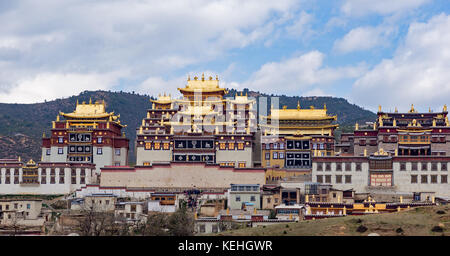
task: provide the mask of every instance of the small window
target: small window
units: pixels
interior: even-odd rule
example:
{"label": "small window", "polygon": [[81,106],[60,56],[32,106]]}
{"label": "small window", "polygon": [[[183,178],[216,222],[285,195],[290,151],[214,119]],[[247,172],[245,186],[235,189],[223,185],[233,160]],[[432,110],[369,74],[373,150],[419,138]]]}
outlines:
{"label": "small window", "polygon": [[284,159],[284,152],[279,152],[279,159]]}
{"label": "small window", "polygon": [[447,184],[448,183],[447,179],[447,175],[441,175],[441,183],[443,184]]}
{"label": "small window", "polygon": [[61,144],[64,142],[63,137],[58,137],[58,143]]}
{"label": "small window", "polygon": [[323,169],[323,164],[321,163],[317,163],[317,171],[322,171]]}
{"label": "small window", "polygon": [[428,176],[426,175],[421,175],[421,183],[424,184],[428,183]]}
{"label": "small window", "polygon": [[356,171],[361,171],[362,170],[361,165],[361,163],[356,163]]}
{"label": "small window", "polygon": [[351,175],[345,175],[345,183],[348,184],[352,183],[351,179]]}
{"label": "small window", "polygon": [[63,148],[58,148],[58,154],[64,154]]}
{"label": "small window", "polygon": [[317,175],[317,182],[319,183],[323,183],[323,175]]}
{"label": "small window", "polygon": [[241,201],[241,199],[239,195],[237,197],[236,195],[236,200],[237,202]]}
{"label": "small window", "polygon": [[340,184],[341,182],[342,184],[342,175],[336,175],[336,183]]}
{"label": "small window", "polygon": [[441,163],[441,171],[447,171],[447,163]]}
{"label": "small window", "polygon": [[51,155],[51,149],[46,149],[46,155]]}
{"label": "small window", "polygon": [[273,152],[273,159],[278,159],[278,152]]}
{"label": "small window", "polygon": [[270,159],[270,153],[265,153],[265,158],[266,160]]}
{"label": "small window", "polygon": [[97,155],[102,155],[102,148],[97,148]]}
{"label": "small window", "polygon": [[325,183],[331,183],[331,175],[325,175]]}
{"label": "small window", "polygon": [[406,169],[406,163],[402,162],[400,164],[400,171],[405,171]]}
{"label": "small window", "polygon": [[98,144],[102,144],[103,142],[102,137],[98,137],[97,142]]}
{"label": "small window", "polygon": [[119,149],[115,149],[115,154],[116,156],[120,156],[121,154],[121,150]]}
{"label": "small window", "polygon": [[431,175],[430,177],[431,179],[430,180],[432,184],[436,184],[437,182],[437,175]]}
{"label": "small window", "polygon": [[31,204],[27,204],[27,209],[31,209]]}
{"label": "small window", "polygon": [[255,196],[251,196],[251,197],[250,201],[255,202],[253,201],[257,201],[256,200]]}

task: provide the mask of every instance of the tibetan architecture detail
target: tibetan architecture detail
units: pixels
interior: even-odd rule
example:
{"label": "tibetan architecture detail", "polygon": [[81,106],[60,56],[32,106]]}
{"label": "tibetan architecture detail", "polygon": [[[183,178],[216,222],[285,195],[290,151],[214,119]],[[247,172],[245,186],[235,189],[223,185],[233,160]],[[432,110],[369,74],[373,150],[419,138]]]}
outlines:
{"label": "tibetan architecture detail", "polygon": [[120,121],[120,115],[115,115],[114,112],[106,112],[104,101],[98,101],[93,104],[91,99],[89,103],[82,102],[80,105],[77,100],[75,112],[69,113],[65,113],[61,112],[52,123],[51,133],[49,137],[43,136],[42,157],[42,162],[71,163],[88,163],[95,164],[98,172],[102,166],[121,165],[127,165],[129,141],[120,130],[125,127]]}
{"label": "tibetan architecture detail", "polygon": [[421,194],[429,193],[441,198],[450,198],[450,189],[448,181],[448,166],[450,162],[450,127],[448,123],[448,114],[446,105],[441,112],[420,112],[412,106],[408,112],[401,113],[396,109],[394,113],[383,112],[379,106],[378,117],[373,124],[368,124],[364,128],[356,126],[354,132],[342,134],[340,144],[336,145],[338,156],[315,156],[312,160],[312,181],[331,185],[335,188],[344,190],[353,189],[358,193],[379,194],[388,196],[413,194],[414,201],[421,201]]}
{"label": "tibetan architecture detail", "polygon": [[311,155],[324,156],[334,155],[334,130],[339,126],[333,122],[337,120],[337,116],[332,116],[328,115],[326,105],[321,109],[317,109],[312,106],[306,109],[300,107],[299,101],[296,109],[289,109],[285,106],[281,109],[271,109],[270,116],[262,116],[260,121],[262,150],[261,161],[263,167],[276,167],[292,169],[299,169],[310,170],[311,166]]}
{"label": "tibetan architecture detail", "polygon": [[219,79],[210,77],[206,79],[203,73],[201,79],[195,76],[193,80],[188,78],[186,86],[178,89],[183,96],[177,100],[168,95],[159,95],[158,99],[152,101],[152,108],[147,111],[147,116],[143,120],[137,131],[136,147],[137,157],[137,165],[150,165],[157,162],[198,162],[215,163],[227,166],[234,166],[239,168],[252,167],[253,163],[252,153],[254,145],[254,135],[256,131],[256,101],[247,97],[242,93],[233,99],[224,98],[227,91],[219,86]]}

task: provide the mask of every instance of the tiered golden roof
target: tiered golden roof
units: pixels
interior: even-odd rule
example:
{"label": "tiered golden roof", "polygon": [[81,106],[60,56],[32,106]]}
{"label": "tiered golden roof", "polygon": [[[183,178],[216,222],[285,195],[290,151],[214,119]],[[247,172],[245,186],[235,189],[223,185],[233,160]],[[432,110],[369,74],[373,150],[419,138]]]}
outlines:
{"label": "tiered golden roof", "polygon": [[298,105],[297,109],[289,109],[285,106],[283,106],[283,109],[271,109],[271,114],[268,116],[262,118],[272,119],[285,120],[321,120],[332,119],[337,120],[337,116],[328,116],[326,106],[322,109],[315,109],[312,105],[310,109],[301,109]]}
{"label": "tiered golden roof", "polygon": [[98,101],[94,103],[92,103],[91,99],[90,101],[87,105],[84,101],[82,104],[77,103],[75,111],[71,113],[66,113],[60,112],[60,115],[71,118],[102,118],[111,116],[114,120],[118,119],[121,115],[115,116],[114,117],[114,112],[107,113],[105,109],[105,104],[104,100],[100,102],[101,101]]}
{"label": "tiered golden roof", "polygon": [[166,96],[165,92],[164,95],[158,95],[158,99],[156,100],[149,100],[152,102],[162,104],[169,104],[173,102],[173,101],[170,94]]}

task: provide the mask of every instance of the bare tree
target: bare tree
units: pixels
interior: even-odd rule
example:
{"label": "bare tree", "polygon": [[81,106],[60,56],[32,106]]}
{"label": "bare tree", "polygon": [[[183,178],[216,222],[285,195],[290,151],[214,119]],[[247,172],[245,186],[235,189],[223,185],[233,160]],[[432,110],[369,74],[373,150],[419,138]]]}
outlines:
{"label": "bare tree", "polygon": [[168,225],[168,214],[166,213],[158,212],[149,213],[149,214],[146,222],[139,225],[136,232],[145,236],[165,236],[169,235],[167,227]]}
{"label": "bare tree", "polygon": [[129,231],[129,227],[127,223],[122,221],[120,218],[116,217],[113,211],[104,212],[95,210],[95,207],[86,207],[88,208],[81,211],[82,217],[79,218],[77,222],[76,229],[84,236],[106,236],[123,235],[127,235]]}
{"label": "bare tree", "polygon": [[188,212],[186,207],[184,205],[180,205],[179,209],[168,218],[168,230],[170,235],[175,236],[191,236],[195,233],[194,232],[195,221],[192,213]]}

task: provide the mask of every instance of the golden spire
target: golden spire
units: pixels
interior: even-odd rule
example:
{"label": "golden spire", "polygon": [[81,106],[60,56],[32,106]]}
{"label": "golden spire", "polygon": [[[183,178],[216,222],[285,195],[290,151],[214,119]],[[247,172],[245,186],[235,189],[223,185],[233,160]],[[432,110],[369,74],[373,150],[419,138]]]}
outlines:
{"label": "golden spire", "polygon": [[298,99],[297,110],[300,110],[300,103]]}
{"label": "golden spire", "polygon": [[56,120],[58,123],[60,121],[60,117],[61,116],[57,115]]}
{"label": "golden spire", "polygon": [[411,106],[410,112],[409,110],[410,113],[414,113],[415,111],[413,103]]}
{"label": "golden spire", "polygon": [[188,75],[188,77],[187,81],[190,81],[190,75]]}
{"label": "golden spire", "polygon": [[396,106],[395,109],[395,113],[398,113],[398,110]]}
{"label": "golden spire", "polygon": [[396,123],[396,119],[393,120],[393,125],[394,127],[397,126]]}
{"label": "golden spire", "polygon": [[443,112],[447,112],[447,108],[446,104],[444,104],[443,111]]}
{"label": "golden spire", "polygon": [[429,107],[429,113],[433,112],[431,111],[431,107]]}
{"label": "golden spire", "polygon": [[205,80],[204,75],[204,73],[202,73],[202,81],[204,81]]}
{"label": "golden spire", "polygon": [[90,96],[89,103],[90,104],[92,104],[92,98]]}
{"label": "golden spire", "polygon": [[42,137],[45,138],[46,137],[45,132],[44,130]]}
{"label": "golden spire", "polygon": [[382,110],[381,105],[379,105],[378,108],[378,112],[381,112]]}
{"label": "golden spire", "polygon": [[326,103],[324,103],[324,110],[327,110]]}
{"label": "golden spire", "polygon": [[356,121],[355,128],[355,130],[359,130],[359,125]]}

